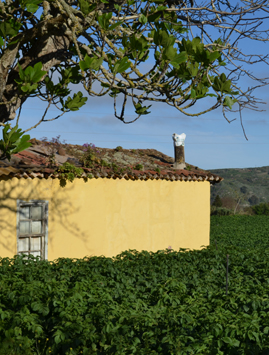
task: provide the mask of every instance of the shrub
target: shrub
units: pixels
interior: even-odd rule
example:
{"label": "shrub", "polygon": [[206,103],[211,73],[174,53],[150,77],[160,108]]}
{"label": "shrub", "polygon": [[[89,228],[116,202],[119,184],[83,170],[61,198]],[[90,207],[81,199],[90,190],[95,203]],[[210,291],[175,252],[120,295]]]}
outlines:
{"label": "shrub", "polygon": [[85,167],[89,168],[93,167],[95,162],[99,162],[100,164],[100,160],[97,156],[98,152],[99,153],[98,149],[96,149],[95,145],[91,143],[86,143],[84,144],[83,145],[84,150],[83,148],[84,153],[80,158],[79,160],[81,164]]}
{"label": "shrub", "polygon": [[256,215],[265,215],[269,216],[269,204],[267,203],[260,203],[260,204],[253,206],[252,205],[252,209]]}
{"label": "shrub", "polygon": [[257,205],[259,203],[259,199],[256,195],[252,195],[248,200],[248,201],[250,204],[250,205],[254,206],[252,205]]}
{"label": "shrub", "polygon": [[224,207],[220,207],[212,206],[211,209],[211,215],[220,216],[228,216],[233,214],[233,212],[229,209]]}
{"label": "shrub", "polygon": [[144,169],[144,166],[142,164],[138,164],[134,166],[133,169],[136,170],[140,170],[140,171]]}
{"label": "shrub", "polygon": [[222,207],[222,201],[219,195],[218,194],[215,198],[215,200],[213,202],[212,206],[218,207]]}

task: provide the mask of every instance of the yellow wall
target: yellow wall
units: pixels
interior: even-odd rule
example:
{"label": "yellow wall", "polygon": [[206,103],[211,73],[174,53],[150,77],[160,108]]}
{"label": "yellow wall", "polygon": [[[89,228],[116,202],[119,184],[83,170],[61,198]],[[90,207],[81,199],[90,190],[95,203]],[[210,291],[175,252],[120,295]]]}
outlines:
{"label": "yellow wall", "polygon": [[13,179],[0,181],[0,257],[12,257],[17,253],[16,216],[16,207],[17,199],[25,200],[38,199],[49,201],[48,259],[53,260],[59,257],[79,258],[96,255],[114,256],[125,250],[131,249],[155,251],[171,247],[175,250],[182,248],[198,249],[203,245],[209,245],[210,211],[210,182],[174,182],[162,180],[134,181],[106,179],[92,179],[85,183],[82,179],[77,179],[72,183],[68,182],[64,188],[60,187],[58,179]]}

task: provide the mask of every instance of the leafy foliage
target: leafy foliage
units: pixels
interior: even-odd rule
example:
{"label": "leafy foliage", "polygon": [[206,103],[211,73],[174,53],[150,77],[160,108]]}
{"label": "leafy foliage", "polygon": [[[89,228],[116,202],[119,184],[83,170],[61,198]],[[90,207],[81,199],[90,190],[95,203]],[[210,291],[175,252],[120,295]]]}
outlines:
{"label": "leafy foliage", "polygon": [[254,211],[256,215],[264,215],[269,216],[269,203],[261,203],[255,206],[252,206],[252,210]]}
{"label": "leafy foliage", "polygon": [[[82,168],[74,166],[74,165],[68,162],[66,162],[58,168],[57,173],[59,176],[60,180],[60,184],[63,188],[65,186],[67,181],[73,182],[76,177],[80,178],[83,176],[84,172],[84,171]],[[87,174],[84,179],[85,181],[86,182],[88,178],[91,178],[92,176],[91,174]]]}
{"label": "leafy foliage", "polygon": [[215,216],[211,217],[211,230],[210,234],[211,244],[217,239],[217,242],[226,246],[237,246],[244,249],[254,250],[255,249],[264,247],[265,248],[269,248],[269,223],[267,216],[259,216],[235,215],[230,216]]}
{"label": "leafy foliage", "polygon": [[234,213],[233,212],[231,209],[229,209],[224,207],[220,207],[213,205],[211,208],[211,216],[228,216]]}
{"label": "leafy foliage", "polygon": [[[262,43],[268,41],[268,30],[260,27],[268,11],[268,3],[255,0],[247,5],[243,2],[238,5],[227,0],[221,1],[211,0],[203,4],[194,0],[179,1],[149,0],[93,0],[62,0],[56,1],[18,0],[1,2],[0,15],[0,59],[1,65],[0,88],[0,122],[4,123],[15,118],[28,98],[35,97],[47,103],[47,107],[35,126],[45,121],[56,119],[66,112],[77,111],[85,104],[87,99],[80,90],[71,95],[71,87],[81,83],[89,96],[98,96],[111,95],[115,100],[114,113],[117,118],[126,123],[125,118],[126,103],[129,98],[137,115],[134,121],[142,115],[150,114],[150,105],[145,105],[146,101],[165,102],[187,115],[196,116],[215,109],[221,106],[225,117],[225,111],[247,107],[253,109],[258,101],[252,93],[255,88],[266,85],[267,79],[257,77],[246,69],[242,69],[242,63],[268,64],[266,55],[260,54],[251,55],[238,50],[237,42],[243,40]],[[206,110],[193,113],[190,109],[197,101],[210,96]],[[247,91],[240,88],[240,84],[242,73],[255,82]],[[53,106],[59,110],[59,115],[46,120],[47,111]],[[124,96],[121,113],[117,113],[116,99],[120,95]],[[247,21],[251,16],[252,22]]]}
{"label": "leafy foliage", "polygon": [[[126,251],[114,258],[92,257],[81,259],[59,259],[53,262],[43,261],[31,257],[27,260],[17,256],[13,259],[6,258],[0,259],[0,354],[7,354],[127,354],[181,354],[266,355],[269,351],[268,322],[269,302],[268,298],[269,286],[269,231],[268,217],[262,216],[247,217],[243,216],[212,217],[212,245],[201,250],[190,251],[186,250],[174,251],[170,249],[153,253],[148,252]],[[226,254],[230,256],[228,293],[226,297]]]}
{"label": "leafy foliage", "polygon": [[42,78],[47,72],[42,70],[42,64],[43,63],[39,62],[34,65],[34,67],[30,66],[28,66],[24,71],[18,63],[19,69],[19,80],[15,80],[18,85],[18,87],[23,93],[30,94],[35,93],[37,88],[38,88],[38,84],[41,80]]}
{"label": "leafy foliage", "polygon": [[6,159],[6,157],[9,161],[11,159],[11,155],[14,154],[18,153],[26,149],[31,146],[30,139],[30,135],[24,135],[24,131],[23,133],[21,129],[19,129],[17,125],[12,128],[9,124],[6,124],[2,131],[3,138],[0,141],[0,150],[1,152],[0,159]]}
{"label": "leafy foliage", "polygon": [[84,145],[83,143],[84,150],[83,148],[83,153],[84,154],[80,155],[79,160],[83,167],[91,168],[92,166],[93,168],[96,163],[98,164],[101,163],[101,159],[98,158],[98,153],[99,153],[98,149],[96,149],[95,145],[91,143],[85,143]]}

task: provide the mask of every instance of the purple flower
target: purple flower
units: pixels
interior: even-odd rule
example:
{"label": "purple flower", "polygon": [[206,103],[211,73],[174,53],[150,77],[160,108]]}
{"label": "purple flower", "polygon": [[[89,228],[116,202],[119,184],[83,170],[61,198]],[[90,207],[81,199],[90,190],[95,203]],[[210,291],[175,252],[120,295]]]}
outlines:
{"label": "purple flower", "polygon": [[87,148],[91,147],[89,148],[95,149],[96,147],[94,144],[90,143],[85,143],[84,142],[83,147]]}

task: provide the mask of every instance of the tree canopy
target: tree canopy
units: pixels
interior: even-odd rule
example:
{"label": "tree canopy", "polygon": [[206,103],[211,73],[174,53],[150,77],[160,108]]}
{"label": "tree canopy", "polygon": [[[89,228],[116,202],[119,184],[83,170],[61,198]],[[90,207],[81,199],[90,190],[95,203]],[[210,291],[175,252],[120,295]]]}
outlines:
{"label": "tree canopy", "polygon": [[[125,111],[127,99],[131,100],[137,115],[135,120],[149,112],[152,102],[162,102],[174,107],[182,113],[191,116],[201,115],[222,106],[223,116],[228,120],[227,111],[236,110],[240,112],[243,108],[258,109],[259,100],[254,93],[255,88],[268,84],[267,78],[260,78],[245,68],[245,64],[252,64],[253,68],[261,63],[268,64],[266,51],[250,51],[251,45],[256,42],[263,44],[268,40],[268,26],[264,26],[263,21],[269,18],[269,9],[268,0],[255,0],[251,1],[207,0],[200,1],[190,0],[52,0],[43,1],[35,0],[0,0],[0,126],[14,120],[18,126],[22,106],[28,98],[35,97],[46,102],[47,107],[34,126],[46,121],[58,118],[66,112],[77,110],[84,105],[87,99],[81,91],[71,92],[71,84],[83,86],[90,96],[100,96],[109,95],[114,98],[115,116],[125,123]],[[205,110],[193,112],[193,107],[200,99],[210,97],[205,102],[208,106]],[[52,105],[59,109],[59,115],[51,119],[47,119],[47,112]],[[250,84],[248,88],[242,86],[242,76],[247,76]],[[120,108],[117,100],[121,95]],[[240,46],[243,42],[245,50]]]}

